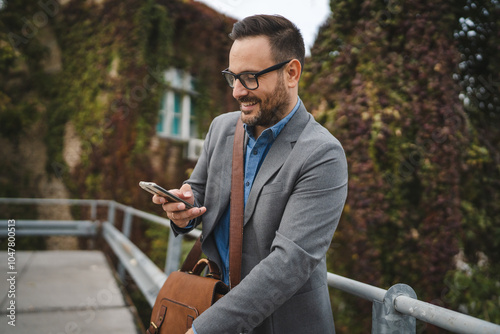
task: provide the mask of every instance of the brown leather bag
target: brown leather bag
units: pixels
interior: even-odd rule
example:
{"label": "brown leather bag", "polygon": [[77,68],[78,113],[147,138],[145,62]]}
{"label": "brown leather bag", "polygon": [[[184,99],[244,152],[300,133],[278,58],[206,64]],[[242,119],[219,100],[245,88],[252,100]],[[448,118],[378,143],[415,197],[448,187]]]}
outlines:
{"label": "brown leather bag", "polygon": [[[223,283],[218,275],[216,265],[207,259],[200,259],[191,272],[176,271],[171,273],[162,287],[159,293],[152,311],[150,326],[146,333],[149,334],[163,333],[174,334],[183,334],[191,327],[194,320],[198,316],[229,291],[227,285]],[[199,275],[207,265],[209,268],[209,274],[204,277]]]}
{"label": "brown leather bag", "polygon": [[[231,189],[231,204],[229,250],[230,250],[229,269],[230,288],[221,281],[219,269],[216,264],[207,259],[200,259],[202,253],[201,246],[201,239],[198,238],[179,271],[170,274],[161,289],[154,304],[151,316],[150,325],[145,334],[183,334],[191,327],[193,322],[198,316],[226,294],[229,290],[238,284],[241,278],[241,257],[242,249],[244,192],[243,183],[243,160],[244,138],[243,125],[240,118],[237,123],[233,147],[233,159]],[[208,267],[208,273],[205,277],[200,276],[203,270]]]}

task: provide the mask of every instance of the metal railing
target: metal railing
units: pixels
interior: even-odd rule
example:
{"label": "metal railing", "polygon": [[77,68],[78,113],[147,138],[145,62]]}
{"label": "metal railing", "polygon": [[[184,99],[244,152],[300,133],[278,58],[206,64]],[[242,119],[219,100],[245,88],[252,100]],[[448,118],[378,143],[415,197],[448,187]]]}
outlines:
{"label": "metal railing", "polygon": [[[170,228],[170,220],[109,200],[45,199],[26,199],[0,198],[0,204],[63,205],[71,205],[88,206],[90,210],[90,220],[78,221],[44,221],[22,220],[16,221],[16,229],[26,235],[32,234],[39,235],[69,234],[80,235],[96,235],[100,226],[102,230],[102,235],[117,257],[124,269],[128,271],[146,298],[149,304],[153,305],[159,290],[170,272],[177,270],[180,261],[182,237],[174,237],[173,233],[169,233],[169,238],[165,271],[160,270],[130,239],[133,218],[137,217]],[[412,288],[405,284],[397,284],[386,290],[334,274],[329,272],[327,277],[329,286],[372,302],[372,334],[399,333],[416,333],[416,319],[456,333],[468,334],[473,333],[500,334],[500,326],[489,322],[418,300],[416,295]],[[121,210],[123,214],[122,232],[115,227],[116,210]],[[97,219],[97,210],[99,206],[108,208],[105,219]],[[0,237],[7,235],[7,220],[0,220]],[[189,234],[193,237],[198,237],[201,231],[195,230]],[[7,217],[11,219],[16,217]]]}

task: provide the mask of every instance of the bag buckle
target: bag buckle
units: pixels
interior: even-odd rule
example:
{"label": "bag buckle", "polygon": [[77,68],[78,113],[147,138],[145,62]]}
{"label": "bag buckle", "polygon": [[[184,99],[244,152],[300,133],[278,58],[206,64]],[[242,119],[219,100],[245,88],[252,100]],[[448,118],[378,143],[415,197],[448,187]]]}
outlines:
{"label": "bag buckle", "polygon": [[149,330],[148,328],[148,333],[153,334],[157,334],[158,332],[158,328],[156,324],[152,321],[150,323],[150,330],[152,325],[153,328],[154,326],[154,333],[150,333]]}

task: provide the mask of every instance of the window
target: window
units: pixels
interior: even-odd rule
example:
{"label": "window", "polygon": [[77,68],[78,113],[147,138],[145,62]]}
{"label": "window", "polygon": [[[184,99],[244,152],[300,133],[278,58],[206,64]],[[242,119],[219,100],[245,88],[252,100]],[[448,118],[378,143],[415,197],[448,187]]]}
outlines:
{"label": "window", "polygon": [[164,77],[168,87],[163,96],[160,104],[159,121],[157,125],[157,132],[158,136],[166,138],[171,138],[187,142],[185,153],[186,158],[193,160],[197,159],[201,153],[203,145],[203,140],[198,139],[196,119],[194,112],[194,101],[193,97],[196,93],[194,89],[192,76],[188,73],[177,69],[172,68],[165,72]]}
{"label": "window", "polygon": [[162,137],[173,138],[187,141],[191,138],[197,138],[196,124],[195,120],[193,99],[192,98],[195,93],[193,87],[193,80],[190,74],[178,69],[170,69],[163,74],[168,87],[162,99],[160,107],[159,122],[157,125],[157,134]]}

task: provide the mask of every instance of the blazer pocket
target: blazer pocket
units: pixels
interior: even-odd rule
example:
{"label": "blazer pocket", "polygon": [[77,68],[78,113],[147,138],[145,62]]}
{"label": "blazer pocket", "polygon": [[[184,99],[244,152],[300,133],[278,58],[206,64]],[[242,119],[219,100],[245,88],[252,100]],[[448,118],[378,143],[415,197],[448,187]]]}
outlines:
{"label": "blazer pocket", "polygon": [[284,191],[283,190],[283,183],[281,182],[275,182],[277,183],[272,183],[264,186],[262,190],[261,195],[265,195],[275,193]]}

